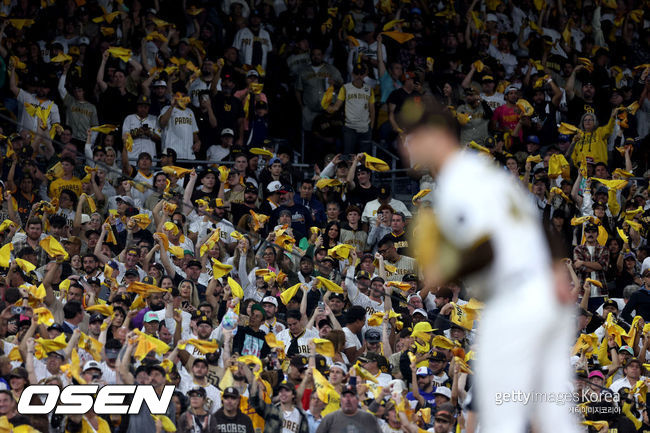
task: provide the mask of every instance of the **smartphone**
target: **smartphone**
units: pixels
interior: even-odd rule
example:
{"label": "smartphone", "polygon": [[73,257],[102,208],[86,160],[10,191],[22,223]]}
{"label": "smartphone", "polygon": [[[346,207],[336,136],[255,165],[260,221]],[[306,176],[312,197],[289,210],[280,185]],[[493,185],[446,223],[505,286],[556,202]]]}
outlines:
{"label": "smartphone", "polygon": [[21,306],[12,306],[11,309],[12,314],[16,315],[17,314],[23,314],[25,310],[25,308]]}
{"label": "smartphone", "polygon": [[320,310],[324,310],[325,306],[324,302],[323,301],[319,301],[318,303],[318,307]]}

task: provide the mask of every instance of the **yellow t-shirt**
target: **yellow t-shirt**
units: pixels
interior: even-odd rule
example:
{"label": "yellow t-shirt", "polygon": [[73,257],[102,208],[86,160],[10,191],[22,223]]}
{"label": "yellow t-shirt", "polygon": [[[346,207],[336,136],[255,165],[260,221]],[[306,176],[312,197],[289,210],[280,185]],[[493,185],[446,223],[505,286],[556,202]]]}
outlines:
{"label": "yellow t-shirt", "polygon": [[79,197],[83,192],[82,184],[80,179],[74,176],[69,180],[65,180],[61,178],[55,180],[50,184],[49,189],[49,197],[52,199],[59,198],[61,191],[65,189],[69,189],[73,192]]}

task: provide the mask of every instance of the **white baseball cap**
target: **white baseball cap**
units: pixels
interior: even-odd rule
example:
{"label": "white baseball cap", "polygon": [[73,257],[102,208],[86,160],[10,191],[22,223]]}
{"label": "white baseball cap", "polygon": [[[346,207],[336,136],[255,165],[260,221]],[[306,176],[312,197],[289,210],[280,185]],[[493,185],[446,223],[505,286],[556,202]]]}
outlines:
{"label": "white baseball cap", "polygon": [[330,367],[330,372],[332,368],[339,368],[343,373],[347,375],[348,373],[348,369],[344,363],[340,362],[334,362]]}
{"label": "white baseball cap", "polygon": [[496,14],[487,14],[486,21],[487,22],[498,22],[498,19]]}
{"label": "white baseball cap", "polygon": [[82,214],[81,217],[81,224],[83,224],[87,223],[91,221],[91,217],[90,216],[86,214]]}
{"label": "white baseball cap", "polygon": [[412,316],[419,313],[420,314],[424,316],[425,318],[429,316],[428,315],[423,309],[417,308],[419,309],[415,309],[411,315]]}
{"label": "white baseball cap", "polygon": [[221,136],[228,135],[234,136],[234,131],[232,129],[228,128],[224,128],[221,132]]}
{"label": "white baseball cap", "polygon": [[267,186],[267,190],[272,193],[277,192],[282,188],[282,183],[278,181],[271,181]]}
{"label": "white baseball cap", "polygon": [[91,369],[97,369],[101,371],[101,367],[99,363],[97,361],[91,360],[89,361],[87,361],[84,365],[83,372],[84,372]]}
{"label": "white baseball cap", "polygon": [[436,395],[436,394],[445,396],[446,397],[449,399],[451,399],[451,391],[449,388],[442,386],[437,386],[433,394]]}
{"label": "white baseball cap", "polygon": [[162,80],[158,80],[153,83],[153,87],[167,87],[167,85],[166,81]]}
{"label": "white baseball cap", "polygon": [[116,196],[116,201],[119,200],[120,200],[132,206],[135,206],[134,200],[130,197],[125,195],[123,196]]}
{"label": "white baseball cap", "polygon": [[264,297],[262,301],[262,304],[267,303],[273,304],[277,309],[278,305],[278,302],[276,298],[272,296],[266,296],[268,297]]}

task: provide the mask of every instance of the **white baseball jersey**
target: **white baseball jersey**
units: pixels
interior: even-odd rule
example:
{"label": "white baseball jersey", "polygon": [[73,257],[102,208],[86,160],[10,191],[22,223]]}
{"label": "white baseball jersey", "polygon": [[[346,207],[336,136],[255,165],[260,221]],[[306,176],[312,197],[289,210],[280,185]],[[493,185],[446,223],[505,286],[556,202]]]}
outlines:
{"label": "white baseball jersey", "polygon": [[[122,129],[123,133],[129,132],[133,135],[137,129],[148,128],[153,131],[156,135],[160,136],[161,133],[158,124],[158,119],[154,115],[149,115],[142,119],[136,114],[129,114],[124,120]],[[137,138],[133,137],[133,149],[129,154],[129,159],[137,159],[138,155],[143,152],[147,152],[153,159],[157,155],[155,143],[152,139],[143,137]]]}
{"label": "white baseball jersey", "polygon": [[[298,353],[308,355],[309,353],[308,343],[314,338],[318,338],[319,336],[317,331],[314,328],[306,330],[301,334],[297,340],[298,348]],[[276,339],[283,342],[285,346],[285,353],[288,352],[289,348],[291,344],[292,336],[288,328],[276,334]]]}
{"label": "white baseball jersey", "polygon": [[547,243],[539,219],[528,198],[528,192],[515,180],[504,171],[500,170],[484,157],[468,152],[459,152],[448,161],[439,173],[437,188],[434,192],[434,209],[436,209],[440,230],[449,242],[461,250],[467,250],[484,237],[490,237],[494,253],[494,260],[488,269],[474,276],[470,285],[479,289],[479,293],[492,294],[496,291],[505,295],[523,286],[527,282],[537,279],[551,290],[550,259]]}
{"label": "white baseball jersey", "polygon": [[18,110],[21,115],[20,118],[20,130],[25,129],[36,132],[38,128],[39,121],[36,116],[31,116],[26,109],[25,104],[30,104],[34,106],[39,106],[46,111],[51,106],[48,118],[47,119],[47,132],[51,129],[52,125],[56,123],[60,123],[60,116],[58,106],[52,101],[48,99],[42,100],[37,99],[36,96],[21,89],[20,90],[17,97],[19,104]]}
{"label": "white baseball jersey", "polygon": [[[192,150],[193,140],[193,134],[198,132],[198,126],[194,115],[191,109],[187,108],[182,110],[174,106],[171,116],[167,125],[164,129],[162,143],[163,150],[170,148],[176,151],[178,159],[196,159]],[[166,106],[161,110],[161,115],[167,112],[170,106]]]}

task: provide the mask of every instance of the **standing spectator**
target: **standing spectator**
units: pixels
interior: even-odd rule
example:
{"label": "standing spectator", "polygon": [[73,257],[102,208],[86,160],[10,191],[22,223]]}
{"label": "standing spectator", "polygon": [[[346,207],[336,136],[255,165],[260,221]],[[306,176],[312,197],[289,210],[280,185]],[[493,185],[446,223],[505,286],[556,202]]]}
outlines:
{"label": "standing spectator", "polygon": [[607,287],[605,284],[605,274],[609,261],[609,251],[606,247],[599,244],[597,239],[598,235],[598,226],[590,223],[584,229],[585,243],[574,248],[573,259],[576,273],[580,280],[581,288],[587,278],[604,283],[602,288],[595,285],[591,284],[591,293],[584,293],[584,296],[588,296],[601,297],[607,295]]}
{"label": "standing spectator", "polygon": [[362,151],[368,151],[374,124],[375,112],[374,106],[375,102],[373,90],[363,81],[367,76],[367,69],[365,65],[360,64],[355,66],[352,72],[352,81],[342,86],[338,94],[336,103],[328,108],[329,112],[337,111],[345,102],[345,125],[343,129],[343,154],[353,154]]}
{"label": "standing spectator", "polygon": [[[38,78],[32,76],[32,84],[33,92],[28,92],[18,87],[14,64],[11,60],[8,67],[9,81],[9,86],[12,93],[21,105],[20,108],[21,115],[19,125],[20,130],[26,129],[29,131],[35,132],[44,130],[49,132],[53,124],[60,123],[60,118],[58,106],[52,100],[48,99],[50,89],[50,85],[45,77]],[[40,122],[35,113],[31,115],[25,104],[35,107],[39,107],[44,110],[49,110],[49,114],[45,125]]]}
{"label": "standing spectator", "polygon": [[482,143],[484,139],[488,137],[488,126],[492,115],[492,111],[487,103],[480,98],[480,90],[477,85],[473,84],[470,87],[465,89],[466,99],[466,103],[461,105],[457,109],[457,118],[460,125],[460,139],[462,144],[469,144],[469,142],[474,141],[478,143]]}
{"label": "standing spectator", "polygon": [[416,74],[412,71],[407,71],[402,75],[401,80],[403,83],[402,87],[393,91],[390,95],[387,100],[390,124],[392,128],[393,133],[397,134],[402,132],[402,128],[398,125],[398,116],[405,101],[410,98],[417,102],[421,99],[422,95],[416,86]]}
{"label": "standing spectator", "polygon": [[72,96],[66,91],[66,78],[70,67],[70,63],[66,62],[61,77],[59,78],[58,89],[60,95],[66,108],[66,122],[72,129],[73,138],[80,140],[85,140],[88,128],[98,125],[98,119],[96,107],[85,98],[85,92],[81,81],[75,81],[69,86],[72,90]]}
{"label": "standing spectator", "polygon": [[239,391],[234,387],[228,387],[223,392],[222,400],[223,406],[215,414],[215,431],[220,432],[255,433],[251,419],[240,411],[240,403],[241,399]]}
{"label": "standing spectator", "polygon": [[272,45],[271,38],[268,32],[261,27],[261,19],[259,10],[256,9],[251,12],[249,26],[238,31],[233,42],[233,46],[239,50],[240,59],[242,63],[255,67],[259,65],[266,70],[267,62],[267,55],[273,49]]}
{"label": "standing spectator", "polygon": [[382,431],[379,427],[376,417],[367,412],[359,410],[359,399],[355,385],[346,385],[341,394],[341,409],[329,414],[324,417],[317,430],[316,433],[334,433],[344,431],[349,431],[371,433],[379,433]]}
{"label": "standing spectator", "polygon": [[191,160],[195,159],[195,153],[200,150],[201,143],[199,139],[197,122],[191,109],[186,106],[183,95],[177,93],[172,100],[171,105],[164,108],[158,120],[164,133],[162,146],[164,150],[168,148],[175,150],[178,158],[183,159]]}
{"label": "standing spectator", "polygon": [[242,148],[245,132],[245,121],[243,107],[240,99],[234,96],[235,81],[233,76],[229,73],[222,74],[221,90],[214,95],[213,100],[213,106],[217,121],[218,128],[222,129],[232,129],[235,133],[235,145]]}
{"label": "standing spectator", "polygon": [[298,76],[298,80],[295,87],[297,100],[302,108],[302,126],[304,131],[311,131],[313,122],[316,116],[323,111],[321,104],[324,94],[328,87],[334,83],[340,83],[343,81],[340,73],[337,68],[332,65],[323,62],[323,52],[321,48],[313,47],[311,51],[311,64],[302,69]]}
{"label": "standing spectator", "polygon": [[492,124],[491,125],[492,129],[504,132],[512,132],[518,124],[520,115],[517,108],[516,103],[518,96],[518,91],[517,87],[510,85],[505,91],[504,98],[505,96],[505,104],[495,109],[491,120]]}
{"label": "standing spectator", "polygon": [[152,156],[157,155],[157,143],[160,143],[160,130],[158,127],[158,119],[153,115],[149,114],[151,102],[149,97],[142,95],[138,97],[136,105],[136,112],[127,116],[124,120],[122,127],[123,137],[123,141],[126,141],[126,133],[130,133],[133,140],[133,146],[132,150],[128,152],[129,159],[133,159],[142,153],[145,152]]}
{"label": "standing spectator", "polygon": [[[124,71],[119,69],[114,71],[110,80],[110,85],[105,82],[105,69],[110,54],[107,49],[103,54],[102,61],[97,73],[97,83],[101,92],[99,107],[100,107],[100,122],[119,125],[127,114],[134,111],[137,97],[127,89],[127,77]],[[142,69],[142,66],[132,58],[128,62],[134,67],[132,75],[137,77]]]}

